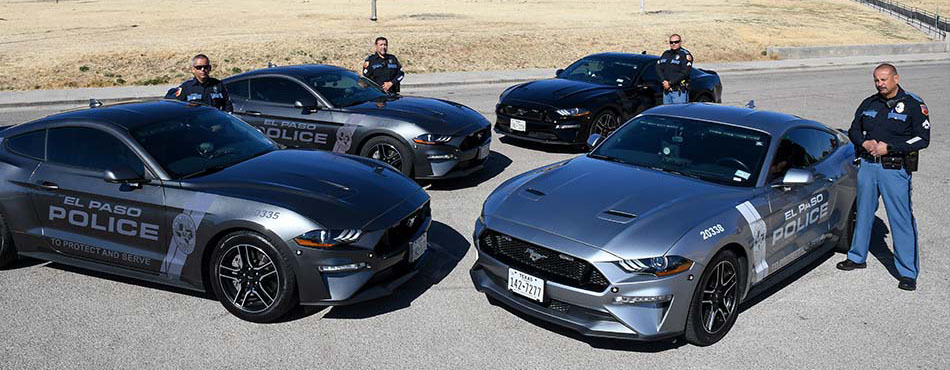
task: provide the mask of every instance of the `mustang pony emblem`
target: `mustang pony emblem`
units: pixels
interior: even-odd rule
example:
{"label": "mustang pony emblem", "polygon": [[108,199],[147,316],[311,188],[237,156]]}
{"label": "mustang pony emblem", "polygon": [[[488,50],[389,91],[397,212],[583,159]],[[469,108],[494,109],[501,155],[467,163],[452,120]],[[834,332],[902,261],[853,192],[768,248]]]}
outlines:
{"label": "mustang pony emblem", "polygon": [[536,262],[542,259],[548,258],[548,256],[546,256],[538,252],[531,248],[528,248],[524,251],[533,262]]}

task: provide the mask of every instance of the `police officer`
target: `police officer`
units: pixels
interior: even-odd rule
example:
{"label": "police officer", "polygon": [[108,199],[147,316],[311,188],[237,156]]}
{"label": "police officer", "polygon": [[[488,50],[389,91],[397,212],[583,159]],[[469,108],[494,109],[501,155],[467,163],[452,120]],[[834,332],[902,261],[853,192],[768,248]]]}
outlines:
{"label": "police officer", "polygon": [[670,49],[665,51],[661,56],[656,65],[656,70],[663,89],[663,104],[686,103],[688,100],[688,80],[693,60],[693,58],[689,51],[682,47],[682,37],[677,34],[672,34],[669,39]]}
{"label": "police officer", "polygon": [[364,61],[363,66],[363,75],[380,85],[386,91],[391,94],[398,94],[400,89],[400,84],[404,77],[401,65],[395,56],[387,53],[388,49],[388,40],[384,37],[377,37],[375,41],[375,52],[367,57]]}
{"label": "police officer", "polygon": [[902,89],[899,84],[899,76],[895,67],[890,64],[881,64],[874,69],[873,76],[878,93],[864,100],[857,109],[848,134],[855,146],[860,163],[857,182],[857,212],[855,230],[847,260],[837,263],[837,268],[845,271],[865,268],[871,232],[879,197],[883,198],[893,237],[895,264],[900,275],[898,287],[904,290],[915,290],[919,267],[919,260],[917,230],[911,202],[912,174],[917,168],[918,151],[929,146],[930,132],[929,111],[922,99]]}
{"label": "police officer", "polygon": [[177,89],[170,90],[166,98],[176,99],[181,101],[194,102],[213,106],[221,110],[229,112],[234,110],[227,91],[221,81],[209,76],[212,66],[208,57],[203,54],[198,54],[192,58],[192,72],[195,77],[182,83]]}

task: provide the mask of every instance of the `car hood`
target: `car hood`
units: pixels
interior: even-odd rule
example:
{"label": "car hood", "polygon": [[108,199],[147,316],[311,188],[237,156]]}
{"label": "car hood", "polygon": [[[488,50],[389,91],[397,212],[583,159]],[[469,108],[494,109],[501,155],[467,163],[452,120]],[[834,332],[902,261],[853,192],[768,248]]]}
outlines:
{"label": "car hood", "polygon": [[364,158],[319,151],[297,150],[277,150],[208,175],[186,180],[182,184],[195,190],[270,204],[291,210],[328,228],[350,228],[367,225],[377,217],[408,199],[414,201],[425,193],[418,184],[387,165]]}
{"label": "car hood", "polygon": [[749,196],[750,190],[719,185],[654,170],[581,156],[560,164],[534,171],[498,188],[486,202],[485,214],[526,225],[603,250],[623,258],[636,258],[662,256],[688,230],[697,224],[738,203]]}
{"label": "car hood", "polygon": [[489,126],[489,122],[479,113],[464,105],[445,100],[430,98],[403,96],[396,96],[377,102],[371,101],[343,108],[350,112],[399,120],[416,124],[427,132],[439,134],[452,134],[474,130],[474,126],[484,128]]}
{"label": "car hood", "polygon": [[556,78],[552,79],[539,80],[518,85],[507,92],[501,103],[517,105],[518,101],[529,102],[546,106],[550,108],[570,108],[576,106],[585,106],[584,102],[594,97],[615,92],[617,91],[618,87],[564,79]]}

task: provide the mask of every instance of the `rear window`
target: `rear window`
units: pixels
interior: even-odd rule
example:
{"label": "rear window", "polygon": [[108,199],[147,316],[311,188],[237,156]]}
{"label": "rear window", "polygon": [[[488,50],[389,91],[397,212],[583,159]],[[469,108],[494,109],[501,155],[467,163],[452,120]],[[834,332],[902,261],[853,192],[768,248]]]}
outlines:
{"label": "rear window", "polygon": [[15,153],[25,156],[41,160],[45,160],[46,136],[46,130],[39,130],[14,136],[6,140],[7,149]]}

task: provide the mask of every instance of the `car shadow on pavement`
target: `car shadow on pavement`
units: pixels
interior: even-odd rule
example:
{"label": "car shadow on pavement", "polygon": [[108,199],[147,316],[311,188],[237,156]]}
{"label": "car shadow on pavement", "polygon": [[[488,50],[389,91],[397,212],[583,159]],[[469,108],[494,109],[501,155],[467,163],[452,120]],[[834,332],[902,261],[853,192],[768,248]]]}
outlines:
{"label": "car shadow on pavement", "polygon": [[0,271],[13,270],[30,267],[47,263],[47,261],[42,260],[23,256],[19,256],[16,261],[9,265],[4,267],[0,267]]}
{"label": "car shadow on pavement", "polygon": [[899,279],[900,275],[895,264],[895,256],[887,244],[886,240],[889,233],[889,229],[884,220],[879,217],[875,217],[872,229],[869,247],[869,253],[875,257],[887,270],[895,279]]}
{"label": "car shadow on pavement", "polygon": [[547,144],[513,138],[508,136],[502,136],[498,140],[503,143],[531,150],[536,150],[551,153],[574,154],[579,154],[587,152],[585,145],[579,145]]}
{"label": "car shadow on pavement", "polygon": [[677,348],[687,344],[682,338],[676,338],[647,342],[624,339],[612,338],[603,338],[586,336],[574,330],[530,316],[512,308],[507,305],[488,296],[489,303],[503,309],[525,321],[531,324],[541,328],[578,341],[583,342],[594,348],[612,350],[636,352],[653,353],[661,352]]}
{"label": "car shadow on pavement", "polygon": [[429,250],[422,263],[419,273],[404,285],[398,288],[392,295],[378,299],[351,305],[334,307],[325,315],[323,319],[362,319],[400,310],[409,307],[413,301],[435,285],[439,284],[443,279],[451,273],[466,254],[470,246],[469,240],[448,225],[438,222],[433,222],[428,232]]}
{"label": "car shadow on pavement", "polygon": [[448,191],[474,187],[495,177],[502,173],[505,169],[512,164],[512,160],[508,157],[496,151],[492,151],[486,159],[483,169],[468,176],[442,180],[431,180],[424,182],[430,185],[426,190],[437,191]]}
{"label": "car shadow on pavement", "polygon": [[121,283],[170,292],[184,295],[218,301],[212,294],[153,282],[103,272],[95,271],[54,262],[50,262],[46,267],[68,272],[74,273],[111,281]]}

